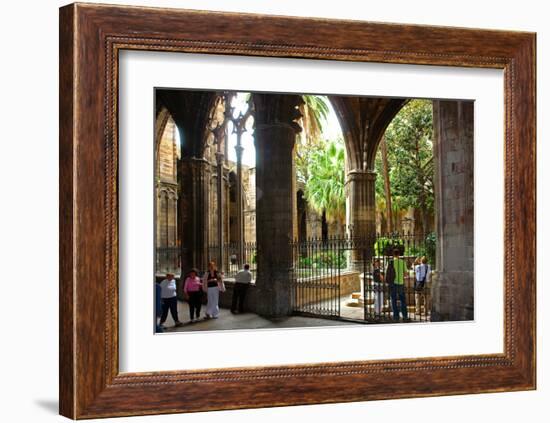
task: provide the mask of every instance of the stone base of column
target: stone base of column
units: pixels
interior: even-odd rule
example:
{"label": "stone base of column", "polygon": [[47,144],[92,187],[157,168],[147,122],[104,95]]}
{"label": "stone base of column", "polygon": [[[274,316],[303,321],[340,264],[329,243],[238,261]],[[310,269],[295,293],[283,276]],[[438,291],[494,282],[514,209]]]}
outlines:
{"label": "stone base of column", "polygon": [[270,280],[266,281],[258,280],[258,294],[256,303],[254,307],[256,312],[263,317],[274,318],[287,317],[292,313],[291,284],[291,280],[292,272],[278,271],[272,273]]}
{"label": "stone base of column", "polygon": [[431,321],[466,321],[474,319],[474,298],[473,271],[453,271],[451,272],[434,272],[432,276],[431,287],[432,298],[431,317]]}
{"label": "stone base of column", "polygon": [[365,245],[364,249],[360,248],[352,249],[350,253],[348,269],[360,272],[370,272],[374,253],[374,248],[371,246],[374,245],[374,241],[370,241],[370,238],[366,238],[362,241],[362,245]]}

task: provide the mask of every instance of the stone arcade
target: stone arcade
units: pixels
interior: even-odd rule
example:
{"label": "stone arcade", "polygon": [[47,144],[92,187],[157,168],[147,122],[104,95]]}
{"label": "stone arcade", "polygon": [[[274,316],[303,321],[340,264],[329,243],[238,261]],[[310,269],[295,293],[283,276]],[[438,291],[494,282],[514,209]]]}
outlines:
{"label": "stone arcade", "polygon": [[[237,246],[233,259],[239,267],[246,259],[243,245],[255,238],[257,251],[254,258],[257,270],[255,287],[249,295],[250,309],[265,317],[281,317],[291,314],[292,241],[303,234],[303,204],[295,181],[294,152],[296,138],[301,130],[299,106],[303,101],[301,95],[283,94],[251,94],[249,111],[253,118],[253,133],[256,151],[256,167],[251,168],[241,163],[242,145],[236,147],[236,164],[228,161],[228,124],[230,120],[239,140],[248,116],[233,117],[228,106],[233,93],[208,91],[157,90],[155,135],[156,161],[156,185],[157,251],[174,251],[174,256],[161,256],[161,260],[171,260],[176,271],[184,273],[194,266],[205,270],[208,260],[213,259],[223,267],[228,263],[223,247],[231,243]],[[470,320],[473,316],[473,102],[434,101],[435,224],[437,237],[437,271],[434,278],[430,320]],[[379,144],[389,123],[406,103],[406,99],[328,96],[342,129],[346,150],[347,230],[355,237],[374,237],[376,232],[375,215],[375,181],[374,162]],[[179,132],[181,143],[178,152],[174,145],[175,130]],[[351,267],[360,268],[361,257],[351,257]]]}

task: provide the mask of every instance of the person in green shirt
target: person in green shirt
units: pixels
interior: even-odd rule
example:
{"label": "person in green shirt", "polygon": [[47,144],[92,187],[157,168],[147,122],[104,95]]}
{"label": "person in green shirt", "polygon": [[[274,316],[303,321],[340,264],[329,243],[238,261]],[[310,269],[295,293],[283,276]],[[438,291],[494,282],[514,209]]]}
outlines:
{"label": "person in green shirt", "polygon": [[386,271],[386,280],[390,287],[391,303],[392,304],[393,318],[395,321],[399,321],[399,310],[397,300],[399,298],[401,312],[404,322],[408,320],[407,306],[406,301],[404,282],[405,275],[408,270],[405,260],[399,257],[399,249],[393,249],[393,257],[389,262]]}

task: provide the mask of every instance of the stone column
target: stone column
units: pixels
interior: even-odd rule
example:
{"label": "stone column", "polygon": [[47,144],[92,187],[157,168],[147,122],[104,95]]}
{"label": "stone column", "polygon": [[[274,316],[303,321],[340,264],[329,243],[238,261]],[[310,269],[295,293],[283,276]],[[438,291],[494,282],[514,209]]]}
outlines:
{"label": "stone column", "polygon": [[352,170],[348,172],[347,178],[348,202],[347,206],[348,210],[348,226],[350,236],[359,240],[360,244],[367,247],[366,258],[360,249],[356,249],[352,250],[351,265],[353,269],[362,271],[364,258],[370,260],[372,253],[372,247],[375,239],[376,231],[375,200],[375,189],[376,173],[370,170]]}
{"label": "stone column", "polygon": [[237,132],[237,144],[235,147],[237,163],[236,165],[237,169],[236,180],[236,204],[237,226],[237,263],[240,269],[243,264],[244,250],[244,218],[242,184],[242,155],[244,149],[241,144],[241,133]]}
{"label": "stone column", "polygon": [[193,158],[183,158],[180,163],[180,188],[181,192],[179,206],[179,213],[181,217],[181,226],[177,229],[181,231],[182,249],[182,273],[186,272],[193,267],[206,270],[208,259],[208,232],[209,228],[208,219],[209,208],[208,187],[210,171],[208,162],[204,159],[192,157]]}
{"label": "stone column", "polygon": [[434,101],[433,110],[434,135],[435,191],[435,212],[437,239],[436,262],[436,271],[432,279],[432,321],[465,320],[472,320],[474,316],[473,245],[474,238],[473,169],[474,162],[473,139],[473,128],[474,104],[470,101]]}
{"label": "stone column", "polygon": [[[232,241],[230,235],[230,187],[229,174],[230,170],[228,166],[224,165],[223,171],[224,187],[223,189],[224,193],[223,203],[224,207],[224,219],[223,223],[224,237],[224,242],[228,243]],[[226,163],[228,158],[225,158]]]}
{"label": "stone column", "polygon": [[302,100],[300,96],[290,95],[254,94],[255,116],[256,172],[256,191],[257,263],[258,267],[257,282],[258,291],[256,309],[259,314],[268,317],[279,317],[289,315],[291,311],[292,242],[294,212],[292,207],[293,203],[293,151],[296,135],[301,128],[294,122],[300,115],[297,107]]}
{"label": "stone column", "polygon": [[218,255],[217,260],[218,264],[218,268],[220,271],[224,271],[224,244],[225,240],[224,235],[224,220],[225,212],[224,208],[225,204],[224,199],[224,191],[223,193],[224,183],[223,171],[224,163],[224,155],[219,148],[216,154],[217,168],[216,191],[217,213],[217,233]]}

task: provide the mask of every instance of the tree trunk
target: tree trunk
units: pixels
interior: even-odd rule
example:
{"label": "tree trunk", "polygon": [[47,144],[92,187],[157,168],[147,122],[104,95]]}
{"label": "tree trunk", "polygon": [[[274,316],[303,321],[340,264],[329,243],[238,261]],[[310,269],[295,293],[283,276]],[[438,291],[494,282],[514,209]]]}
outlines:
{"label": "tree trunk", "polygon": [[322,241],[325,242],[328,240],[328,222],[326,216],[326,212],[327,211],[323,210],[321,218],[321,231]]}
{"label": "tree trunk", "polygon": [[430,192],[422,191],[420,198],[421,209],[422,225],[422,232],[425,237],[430,231],[430,226],[433,228],[433,220],[431,225],[430,224],[430,217],[431,213],[428,209],[427,202],[428,204],[428,199]]}
{"label": "tree trunk", "polygon": [[386,229],[388,233],[392,233],[393,231],[392,204],[391,199],[391,194],[389,173],[389,169],[387,153],[387,147],[385,137],[383,136],[380,142],[380,146],[382,158],[382,166],[383,176],[386,204]]}

